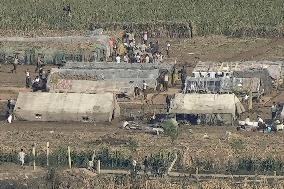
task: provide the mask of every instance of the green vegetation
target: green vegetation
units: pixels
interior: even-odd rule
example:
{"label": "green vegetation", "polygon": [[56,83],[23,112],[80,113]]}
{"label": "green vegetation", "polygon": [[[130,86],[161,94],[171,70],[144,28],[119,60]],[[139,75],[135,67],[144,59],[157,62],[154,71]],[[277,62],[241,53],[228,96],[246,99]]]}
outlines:
{"label": "green vegetation", "polygon": [[230,144],[233,150],[234,149],[237,153],[245,149],[245,142],[243,140],[239,139],[233,139],[231,143]]}
{"label": "green vegetation", "polygon": [[[284,20],[283,16],[284,12],[284,5],[283,0],[216,0],[212,1],[204,0],[147,0],[143,1],[121,0],[63,0],[1,0],[0,13],[0,27],[3,29],[18,29],[22,30],[47,29],[74,29],[78,30],[87,29],[92,22],[102,22],[127,21],[142,22],[162,20],[171,21],[186,21],[191,20],[196,31],[199,35],[214,34],[237,35],[276,35],[283,34]],[[68,17],[63,10],[63,6],[70,3],[72,12],[72,18]]]}
{"label": "green vegetation", "polygon": [[179,134],[178,129],[178,128],[173,121],[174,120],[169,120],[164,123],[163,124],[164,133],[171,138],[172,142],[173,142],[177,139]]}

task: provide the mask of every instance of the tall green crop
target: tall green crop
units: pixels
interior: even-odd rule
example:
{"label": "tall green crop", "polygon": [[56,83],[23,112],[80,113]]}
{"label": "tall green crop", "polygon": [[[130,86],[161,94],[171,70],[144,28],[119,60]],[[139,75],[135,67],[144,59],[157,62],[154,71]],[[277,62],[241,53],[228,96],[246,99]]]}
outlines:
{"label": "tall green crop", "polygon": [[[169,21],[192,20],[199,35],[212,34],[229,34],[241,35],[245,32],[268,33],[283,31],[284,19],[284,5],[283,0],[193,0],[139,0],[135,1],[131,0],[41,0],[0,0],[0,25],[1,29],[10,29],[29,30],[45,28],[46,29],[86,29],[91,22],[123,22],[127,21],[140,22],[154,21],[158,20]],[[72,11],[72,16],[70,19],[64,12],[62,7],[70,3]]]}

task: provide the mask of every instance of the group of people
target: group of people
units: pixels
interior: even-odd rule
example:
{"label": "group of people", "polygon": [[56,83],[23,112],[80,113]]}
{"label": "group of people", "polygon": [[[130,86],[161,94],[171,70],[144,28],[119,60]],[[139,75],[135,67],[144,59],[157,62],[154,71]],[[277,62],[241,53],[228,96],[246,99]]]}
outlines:
{"label": "group of people", "polygon": [[[141,39],[142,43],[138,43],[135,39],[135,35],[133,31],[127,32],[126,30],[122,35],[120,39],[113,44],[113,60],[117,63],[125,62],[126,63],[158,63],[163,62],[164,56],[161,51],[160,48],[159,42],[157,40],[154,44],[152,41],[148,42],[148,33],[144,32],[141,37]],[[166,48],[166,53],[169,58],[170,52],[170,44],[168,41]]]}
{"label": "group of people", "polygon": [[[267,124],[261,117],[260,115],[257,115],[257,128],[258,130],[262,130],[263,132],[267,131],[268,132],[275,131],[279,130],[277,128],[277,124],[280,124],[279,120],[277,120],[278,117],[281,111],[281,105],[279,103],[273,102],[272,106],[271,107],[271,124]],[[244,126],[243,124],[239,129],[246,129],[247,126],[251,126],[254,124],[250,121],[250,117],[248,115],[244,122]]]}
{"label": "group of people", "polygon": [[137,161],[133,159],[132,162],[132,173],[137,174],[138,171],[141,170],[143,171],[145,175],[149,175],[147,174],[151,173],[157,176],[162,176],[166,171],[165,163],[164,160],[160,159],[153,159],[147,156],[146,155],[142,163],[142,166],[139,166],[139,169],[138,166]]}
{"label": "group of people", "polygon": [[35,73],[39,73],[38,74],[32,81],[29,69],[27,69],[25,73],[26,75],[25,82],[26,80],[26,88],[28,88],[32,87],[33,91],[43,90],[46,89],[47,78],[49,74],[49,71],[45,71],[44,68],[44,63],[41,58],[37,62],[36,66]]}

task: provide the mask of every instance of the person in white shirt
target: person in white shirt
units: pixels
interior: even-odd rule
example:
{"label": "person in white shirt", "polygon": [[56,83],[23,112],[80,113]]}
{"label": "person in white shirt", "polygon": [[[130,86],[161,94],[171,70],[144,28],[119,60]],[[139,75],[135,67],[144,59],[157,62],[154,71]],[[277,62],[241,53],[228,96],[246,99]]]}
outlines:
{"label": "person in white shirt", "polygon": [[150,58],[148,54],[146,54],[145,61],[145,63],[150,63]]}
{"label": "person in white shirt", "polygon": [[249,125],[250,124],[250,120],[249,115],[245,120],[245,125]]}
{"label": "person in white shirt", "polygon": [[258,123],[264,123],[263,119],[260,117],[260,115],[257,116],[258,119]]}
{"label": "person in white shirt", "polygon": [[35,83],[39,83],[40,81],[40,79],[37,75],[34,81]]}
{"label": "person in white shirt", "polygon": [[30,77],[30,73],[28,69],[26,71],[26,88],[29,88],[30,86],[30,81],[31,83]]}
{"label": "person in white shirt", "polygon": [[148,86],[146,82],[144,81],[146,80],[143,80],[142,89],[144,97],[144,99],[147,99],[147,88]]}
{"label": "person in white shirt", "polygon": [[121,61],[121,59],[119,55],[117,53],[116,59],[116,63],[120,63]]}
{"label": "person in white shirt", "polygon": [[169,76],[168,73],[165,73],[164,78],[164,84],[163,88],[166,92],[168,89]]}
{"label": "person in white shirt", "polygon": [[263,130],[263,133],[266,129],[266,126],[264,121],[263,120],[260,116],[259,114],[257,117],[258,125],[258,127]]}
{"label": "person in white shirt", "polygon": [[137,63],[141,63],[141,57],[138,52],[136,56],[136,61]]}
{"label": "person in white shirt", "polygon": [[22,148],[18,155],[19,160],[21,164],[21,166],[23,166],[25,162],[25,158],[26,154],[24,152]]}
{"label": "person in white shirt", "polygon": [[13,68],[11,71],[11,73],[16,73],[18,63],[19,63],[17,55],[14,57]]}
{"label": "person in white shirt", "polygon": [[148,38],[148,34],[146,30],[143,34],[143,38],[144,44],[147,44]]}
{"label": "person in white shirt", "polygon": [[136,160],[132,160],[133,172],[136,172],[137,161]]}
{"label": "person in white shirt", "polygon": [[122,125],[123,128],[128,128],[129,126],[129,122],[128,121],[124,121]]}
{"label": "person in white shirt", "polygon": [[129,63],[129,58],[127,54],[126,52],[123,58],[123,60],[125,63]]}
{"label": "person in white shirt", "polygon": [[11,124],[13,119],[13,115],[11,114],[10,113],[7,119],[7,121],[10,125]]}
{"label": "person in white shirt", "polygon": [[167,44],[166,51],[167,57],[171,57],[169,56],[170,46],[171,46],[169,42]]}

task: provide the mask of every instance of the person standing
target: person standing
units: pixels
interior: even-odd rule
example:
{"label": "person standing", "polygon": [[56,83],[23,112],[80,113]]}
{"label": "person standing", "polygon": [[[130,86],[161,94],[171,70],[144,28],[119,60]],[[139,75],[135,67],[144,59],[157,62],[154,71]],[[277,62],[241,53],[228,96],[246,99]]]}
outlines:
{"label": "person standing", "polygon": [[143,84],[142,89],[144,97],[144,99],[147,99],[147,88],[148,86],[146,82],[145,81],[144,79],[143,82],[142,86]]}
{"label": "person standing", "polygon": [[137,161],[133,159],[132,161],[132,165],[133,171],[135,174],[137,170]]}
{"label": "person standing", "polygon": [[13,70],[12,68],[11,73],[16,73],[17,67],[17,66],[19,62],[17,55],[15,55],[13,65]]}
{"label": "person standing", "polygon": [[148,158],[146,155],[145,158],[143,162],[144,168],[144,173],[147,175],[149,169],[149,165]]}
{"label": "person standing", "polygon": [[129,57],[127,53],[126,52],[123,58],[123,60],[125,63],[129,63]]}
{"label": "person standing", "polygon": [[137,63],[141,63],[141,57],[139,53],[137,53],[136,57],[136,61]]}
{"label": "person standing", "polygon": [[260,116],[261,115],[257,115],[257,117],[258,127],[263,130],[263,134],[265,132],[266,128],[265,122],[263,120]]}
{"label": "person standing", "polygon": [[171,99],[168,94],[166,97],[167,111],[168,113],[170,109]]}
{"label": "person standing", "polygon": [[182,86],[181,90],[184,90],[185,86],[186,76],[187,78],[187,73],[185,67],[184,65],[181,71],[181,76]]}
{"label": "person standing", "polygon": [[144,44],[147,44],[148,38],[148,34],[146,30],[143,34],[143,38]]}
{"label": "person standing", "polygon": [[169,42],[168,41],[166,48],[166,52],[168,59],[170,56],[169,54],[170,50],[170,46],[171,46]]}
{"label": "person standing", "polygon": [[39,54],[37,59],[35,73],[37,73],[38,72],[42,65],[42,61],[41,54],[40,56]]}
{"label": "person standing", "polygon": [[116,57],[115,60],[116,58],[116,63],[120,63],[121,61],[121,59],[118,53]]}
{"label": "person standing", "polygon": [[25,162],[25,158],[26,154],[24,152],[22,148],[18,155],[21,166],[23,166]]}
{"label": "person standing", "polygon": [[146,54],[145,61],[145,63],[150,63],[150,58],[148,54]]}
{"label": "person standing", "polygon": [[29,88],[30,86],[31,81],[30,77],[30,73],[28,69],[26,71],[26,88]]}
{"label": "person standing", "polygon": [[168,91],[168,87],[169,77],[168,73],[165,73],[164,78],[163,86],[164,85],[163,87],[164,91]]}
{"label": "person standing", "polygon": [[272,118],[273,120],[276,116],[277,112],[277,106],[275,102],[273,102],[273,105],[271,107],[271,112]]}

